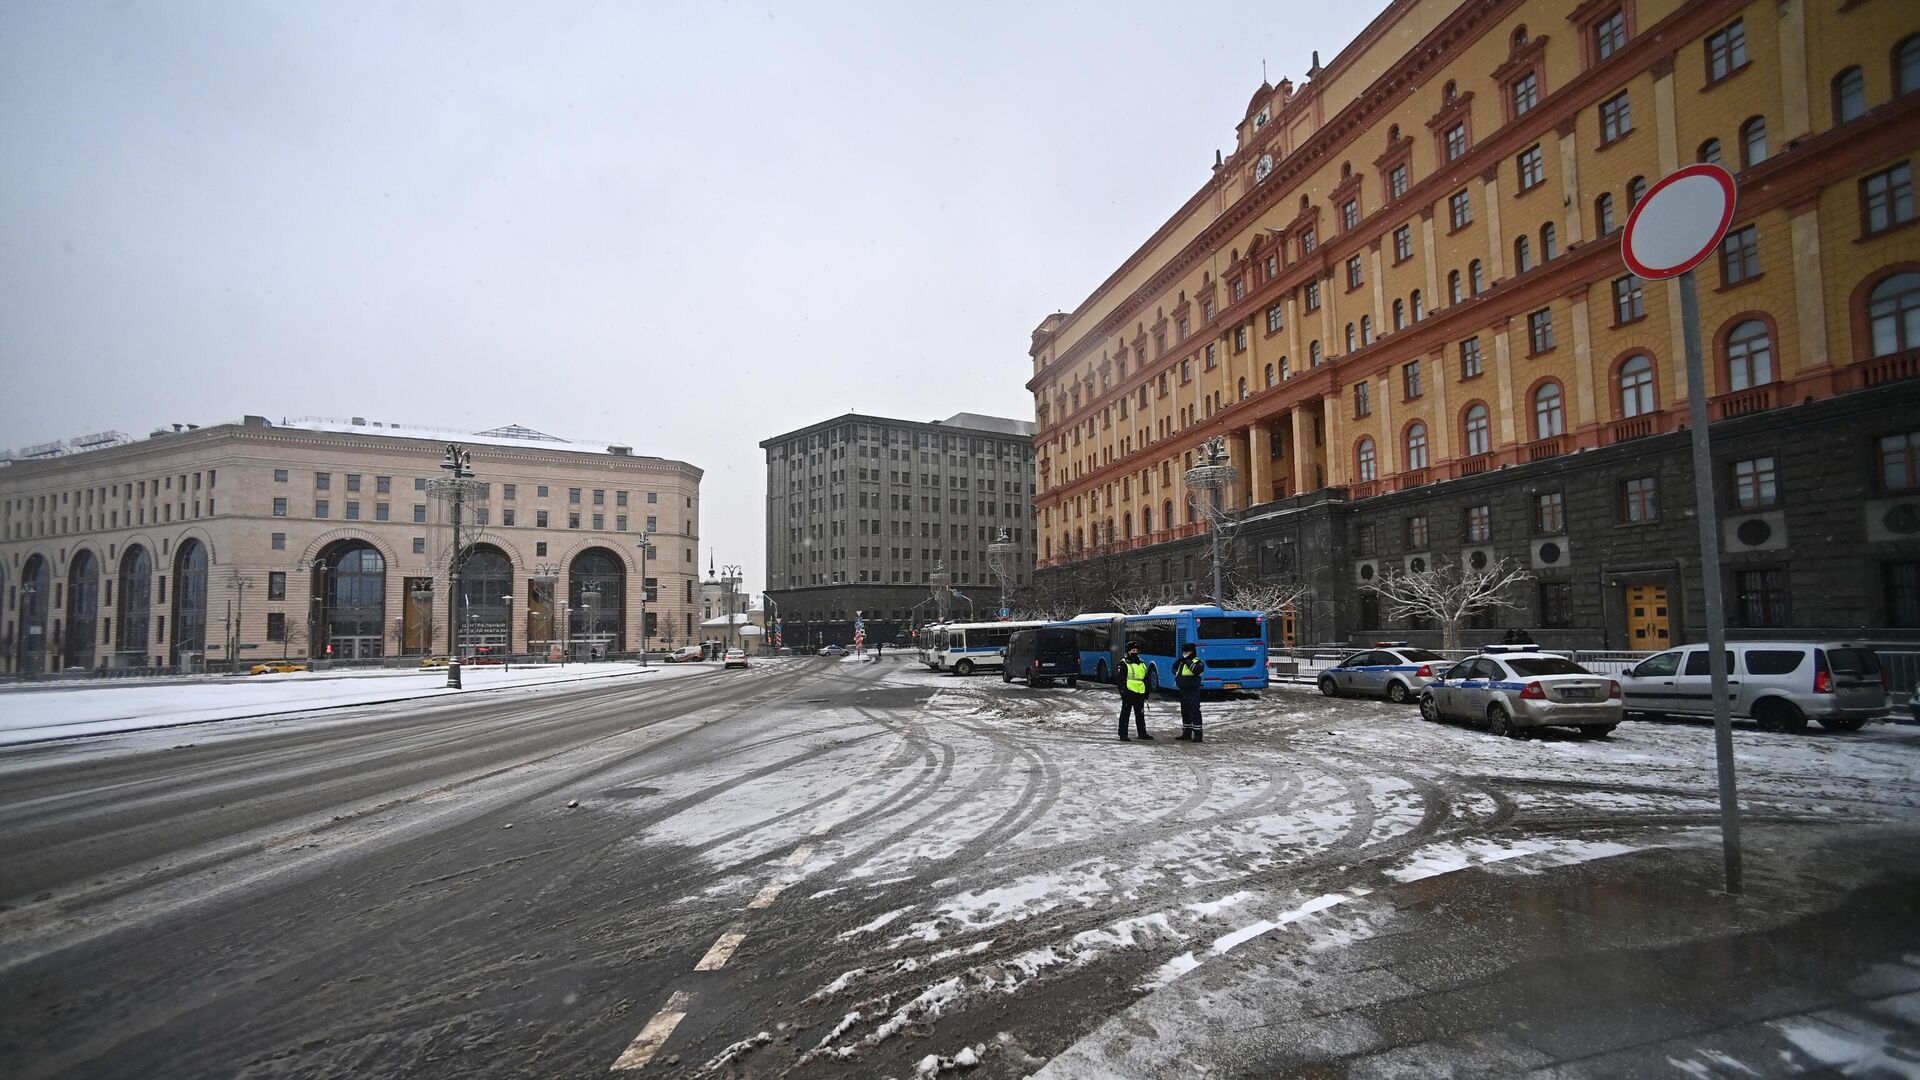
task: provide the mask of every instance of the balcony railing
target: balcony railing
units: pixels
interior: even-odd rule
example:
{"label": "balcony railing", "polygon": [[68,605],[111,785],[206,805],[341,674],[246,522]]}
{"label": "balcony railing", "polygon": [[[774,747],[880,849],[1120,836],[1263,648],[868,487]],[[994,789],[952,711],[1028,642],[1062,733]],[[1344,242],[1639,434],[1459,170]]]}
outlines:
{"label": "balcony railing", "polygon": [[1864,361],[1855,366],[1859,387],[1870,387],[1907,379],[1920,377],[1920,349],[1887,354]]}
{"label": "balcony railing", "polygon": [[1396,490],[1406,490],[1425,485],[1431,482],[1431,469],[1424,468],[1410,469],[1399,474],[1396,481]]}
{"label": "balcony railing", "polygon": [[1461,475],[1473,475],[1487,472],[1492,466],[1492,459],[1490,455],[1481,455],[1464,460],[1461,465]]}
{"label": "balcony railing", "polygon": [[1610,442],[1617,443],[1654,435],[1656,429],[1654,416],[1649,414],[1616,421],[1611,425]]}
{"label": "balcony railing", "polygon": [[1769,409],[1774,406],[1775,388],[1772,384],[1723,395],[1714,401],[1715,411],[1718,418],[1723,419],[1751,414]]}
{"label": "balcony railing", "polygon": [[1527,461],[1539,461],[1565,454],[1565,439],[1561,437],[1555,437],[1536,441],[1527,447]]}
{"label": "balcony railing", "polygon": [[1373,480],[1348,484],[1348,498],[1355,500],[1368,498],[1380,493],[1380,481]]}

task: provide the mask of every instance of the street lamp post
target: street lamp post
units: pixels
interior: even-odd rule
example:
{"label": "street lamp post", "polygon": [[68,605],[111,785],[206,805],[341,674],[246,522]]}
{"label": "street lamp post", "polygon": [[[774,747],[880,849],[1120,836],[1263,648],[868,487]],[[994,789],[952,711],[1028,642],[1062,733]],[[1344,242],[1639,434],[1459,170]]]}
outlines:
{"label": "street lamp post", "polygon": [[503,662],[510,671],[510,657],[513,653],[512,646],[514,596],[510,594],[504,594],[501,598],[506,609]]}
{"label": "street lamp post", "polygon": [[317,558],[300,559],[295,565],[295,572],[308,575],[308,589],[310,596],[308,619],[308,635],[307,644],[310,660],[318,658],[321,654],[317,651],[319,647],[317,636],[318,618],[320,607],[324,602],[323,595],[324,589],[315,589],[314,575],[318,574],[323,577],[330,568],[325,560]]}
{"label": "street lamp post", "polygon": [[734,605],[737,586],[740,582],[742,569],[738,564],[729,564],[721,567],[721,582],[725,599],[725,611],[727,630],[727,649],[734,648],[736,632]]}
{"label": "street lamp post", "polygon": [[651,534],[643,531],[638,538],[638,545],[641,553],[640,610],[639,628],[640,638],[640,654],[641,666],[647,666],[648,631],[647,627],[648,577],[647,573],[650,559]]}
{"label": "street lamp post", "polygon": [[1222,566],[1227,527],[1231,524],[1229,509],[1223,505],[1222,494],[1237,485],[1238,469],[1229,463],[1224,438],[1216,436],[1203,446],[1202,463],[1187,471],[1183,479],[1190,491],[1199,492],[1207,496],[1202,502],[1210,524],[1212,565],[1213,602],[1222,607],[1225,603],[1222,585]]}
{"label": "street lamp post", "polygon": [[254,584],[253,579],[240,573],[237,568],[230,573],[229,586],[235,593],[234,618],[228,644],[228,670],[231,675],[234,671],[241,640],[244,614],[244,597],[246,590]]}
{"label": "street lamp post", "polygon": [[999,589],[999,602],[998,615],[1004,620],[1009,614],[1007,606],[1007,560],[1018,553],[1018,545],[1012,542],[1009,531],[1001,528],[995,541],[990,543],[987,550],[990,568],[997,578]]}
{"label": "street lamp post", "polygon": [[[22,661],[17,668],[24,668],[30,664],[33,669],[30,674],[41,674],[44,667],[45,613],[35,607],[39,591],[36,584],[30,581],[20,586],[20,603],[21,611],[19,619],[23,631],[19,634],[19,650]],[[32,635],[27,631],[33,624],[29,620],[37,616],[40,620],[38,635]],[[29,650],[26,645],[30,639],[41,642],[41,649]],[[29,652],[36,654],[28,660]]]}
{"label": "street lamp post", "polygon": [[[448,475],[442,478],[451,500],[452,544],[449,561],[449,594],[448,603],[450,639],[459,632],[457,603],[460,592],[461,572],[464,561],[461,539],[461,532],[468,484],[472,479],[471,453],[457,444],[448,444],[441,467]],[[449,661],[447,667],[447,688],[459,689],[462,685],[459,641],[450,640]]]}

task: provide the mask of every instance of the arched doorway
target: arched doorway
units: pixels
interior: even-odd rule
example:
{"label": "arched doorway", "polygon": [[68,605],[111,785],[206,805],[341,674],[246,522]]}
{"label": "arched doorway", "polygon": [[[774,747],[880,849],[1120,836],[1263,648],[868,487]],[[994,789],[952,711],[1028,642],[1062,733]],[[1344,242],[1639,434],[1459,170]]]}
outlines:
{"label": "arched doorway", "polygon": [[47,618],[51,595],[50,562],[43,556],[36,554],[29,558],[23,570],[19,592],[19,608],[16,644],[16,670],[24,675],[46,671]]}
{"label": "arched doorway", "polygon": [[466,656],[508,652],[510,647],[509,628],[514,587],[512,562],[501,550],[491,545],[482,544],[470,547],[462,561],[460,587],[456,598],[460,653]]}
{"label": "arched doorway", "polygon": [[82,549],[76,553],[70,564],[66,595],[66,618],[63,667],[89,669],[95,665],[98,628],[99,560],[90,550]]}
{"label": "arched doorway", "polygon": [[208,560],[205,546],[199,540],[189,539],[181,544],[176,553],[174,567],[173,624],[173,661],[177,667],[196,667],[203,659],[206,643]]}
{"label": "arched doorway", "polygon": [[569,565],[569,594],[572,652],[586,657],[596,651],[601,656],[625,650],[624,625],[625,565],[615,553],[603,548],[589,548],[576,556]]}
{"label": "arched doorway", "polygon": [[152,558],[144,545],[132,545],[123,555],[120,561],[116,651],[123,667],[147,667],[151,612]]}
{"label": "arched doorway", "polygon": [[315,592],[317,608],[313,618],[317,639],[312,654],[337,660],[374,659],[385,655],[385,560],[381,553],[366,541],[346,540],[324,548],[316,571]]}

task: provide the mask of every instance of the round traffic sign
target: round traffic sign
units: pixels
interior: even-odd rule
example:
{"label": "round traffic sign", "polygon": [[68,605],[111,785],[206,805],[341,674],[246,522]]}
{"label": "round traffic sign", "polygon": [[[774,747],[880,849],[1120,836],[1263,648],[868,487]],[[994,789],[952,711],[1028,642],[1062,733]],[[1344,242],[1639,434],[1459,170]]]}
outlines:
{"label": "round traffic sign", "polygon": [[1659,180],[1636,204],[1628,219],[1620,245],[1625,264],[1641,279],[1656,280],[1676,277],[1696,267],[1712,254],[1723,238],[1733,217],[1737,193],[1733,176],[1720,165],[1703,163],[1684,167]]}

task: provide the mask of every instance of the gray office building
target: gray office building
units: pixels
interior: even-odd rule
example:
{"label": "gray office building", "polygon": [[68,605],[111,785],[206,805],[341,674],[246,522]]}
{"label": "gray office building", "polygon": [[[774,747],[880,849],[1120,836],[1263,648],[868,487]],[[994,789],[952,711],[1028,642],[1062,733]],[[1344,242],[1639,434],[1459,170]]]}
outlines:
{"label": "gray office building", "polygon": [[[930,591],[943,575],[955,591],[954,612],[984,619],[995,617],[1002,583],[1009,591],[1031,583],[1035,544],[1031,507],[1034,475],[1031,422],[966,413],[929,423],[850,413],[762,441],[767,463],[767,590],[785,645],[851,644],[857,613],[866,620],[867,640],[898,641],[931,616]],[[1015,551],[995,561],[988,550],[1003,534]]]}

